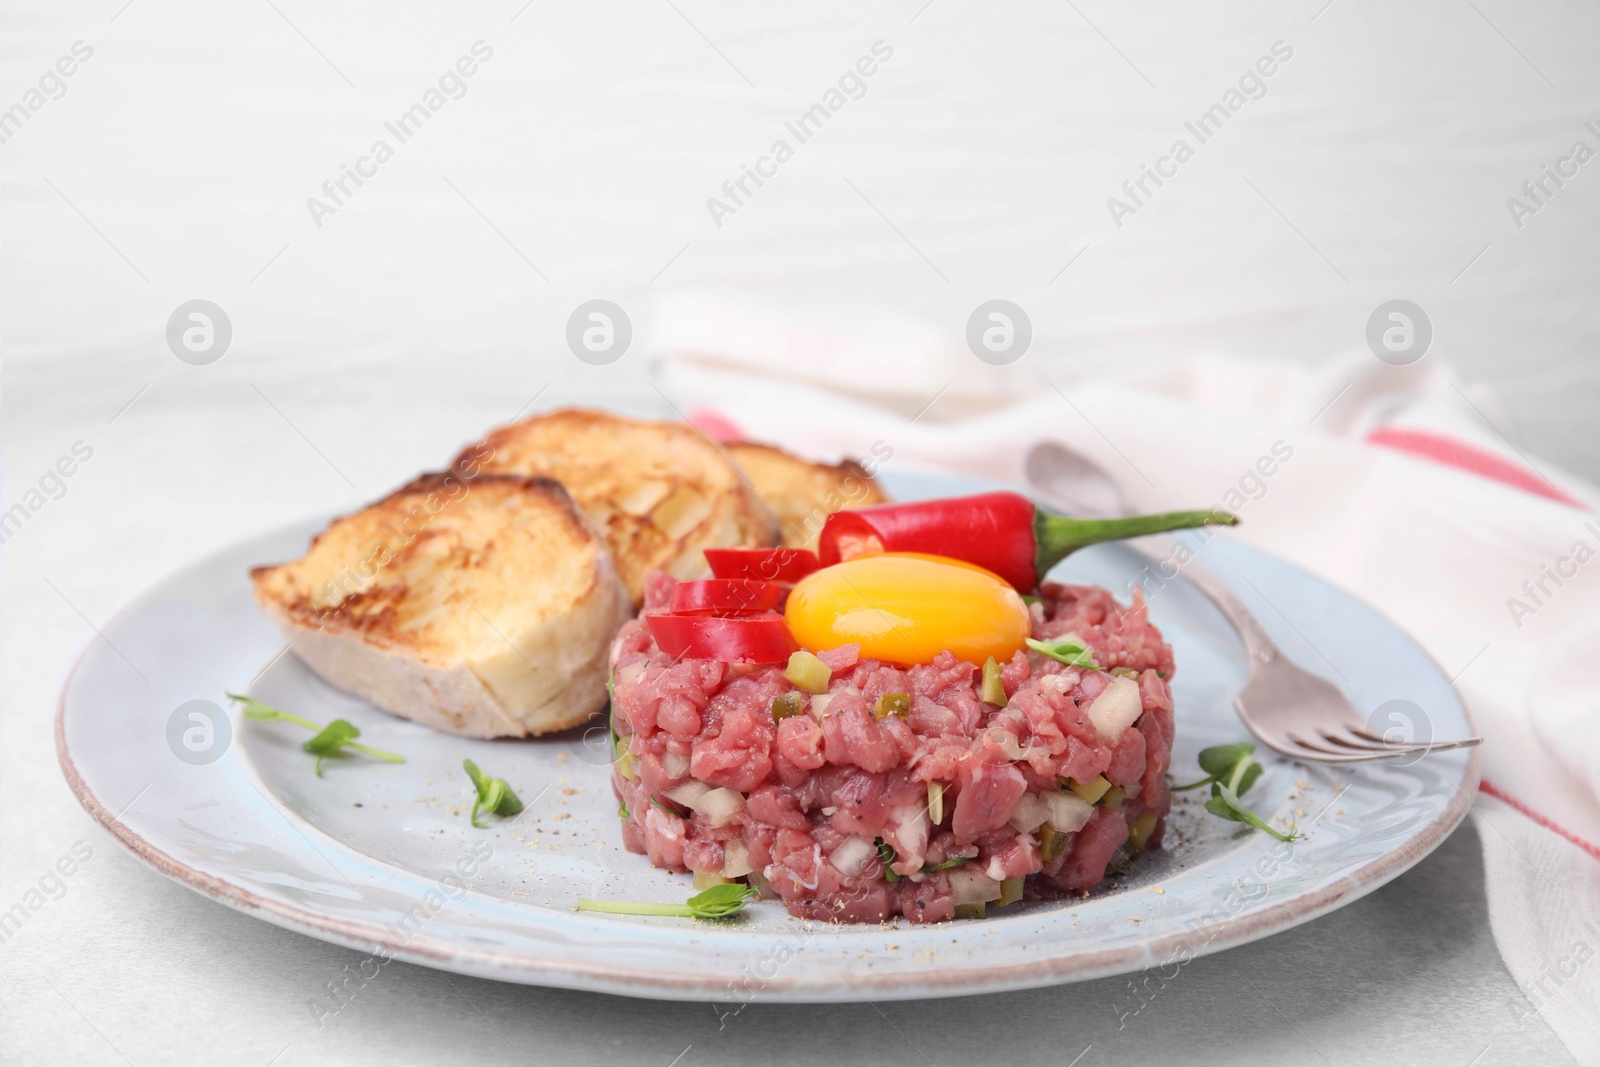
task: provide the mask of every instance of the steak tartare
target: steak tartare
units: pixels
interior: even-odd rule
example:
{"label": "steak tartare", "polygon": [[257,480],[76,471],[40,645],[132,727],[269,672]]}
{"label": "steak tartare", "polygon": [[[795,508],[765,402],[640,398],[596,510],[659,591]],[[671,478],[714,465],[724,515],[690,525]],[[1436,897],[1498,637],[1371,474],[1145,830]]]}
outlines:
{"label": "steak tartare", "polygon": [[1046,583],[1027,607],[1032,638],[1057,654],[1028,649],[986,669],[944,650],[911,667],[863,657],[856,643],[816,650],[801,688],[792,662],[761,665],[666,655],[652,635],[647,616],[671,609],[676,580],[657,571],[646,582],[644,615],[625,624],[613,644],[614,789],[620,801],[624,844],[663,869],[695,872],[701,881],[748,880],[800,918],[842,922],[877,922],[901,914],[914,923],[973,916],[1020,899],[1084,895],[1129,856],[1159,846],[1170,804],[1167,772],[1173,736],[1172,650],[1150,622],[1140,593],[1125,608],[1103,588]]}

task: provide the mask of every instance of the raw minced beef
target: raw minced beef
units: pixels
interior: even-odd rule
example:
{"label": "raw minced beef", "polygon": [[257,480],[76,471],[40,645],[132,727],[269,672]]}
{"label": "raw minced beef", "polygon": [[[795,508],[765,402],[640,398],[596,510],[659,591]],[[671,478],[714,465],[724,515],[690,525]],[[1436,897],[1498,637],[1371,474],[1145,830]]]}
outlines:
{"label": "raw minced beef", "polygon": [[[1166,777],[1173,735],[1172,651],[1149,621],[1141,598],[1124,608],[1103,588],[1046,584],[1032,609],[1032,636],[1043,640],[1073,634],[1092,651],[1098,669],[1073,668],[1034,652],[1019,652],[1003,666],[1004,708],[980,701],[981,668],[941,651],[930,664],[906,667],[860,658],[854,644],[817,653],[833,672],[826,695],[795,690],[780,665],[753,666],[687,658],[674,662],[657,648],[642,617],[625,624],[614,646],[614,727],[621,739],[612,781],[624,809],[623,842],[659,867],[739,878],[754,873],[797,917],[844,922],[873,922],[900,914],[917,923],[952,919],[956,904],[994,897],[1005,887],[1038,899],[1087,892],[1123,857],[1159,845],[1171,799]],[[1124,709],[1109,735],[1090,707],[1114,684]],[[667,608],[674,580],[658,572],[647,583],[645,613]],[[909,695],[908,715],[874,718],[875,703],[886,692]],[[1092,807],[1062,785],[1095,782],[1102,775],[1112,787]],[[804,712],[775,721],[773,700],[794,691]],[[943,786],[942,804],[932,802],[931,782]],[[929,807],[944,809],[936,824]]]}

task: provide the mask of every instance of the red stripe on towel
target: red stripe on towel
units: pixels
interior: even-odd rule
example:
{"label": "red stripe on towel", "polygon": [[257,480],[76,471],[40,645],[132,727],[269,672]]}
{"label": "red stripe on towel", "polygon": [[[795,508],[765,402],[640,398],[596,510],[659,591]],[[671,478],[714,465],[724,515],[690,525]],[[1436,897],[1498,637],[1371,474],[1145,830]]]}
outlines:
{"label": "red stripe on towel", "polygon": [[688,421],[707,436],[718,442],[742,440],[745,436],[739,427],[731,420],[718,412],[708,409],[699,409],[688,416]]}
{"label": "red stripe on towel", "polygon": [[1585,841],[1569,831],[1536,812],[1504,792],[1487,780],[1481,780],[1480,791],[1501,801],[1542,827],[1556,833],[1581,849],[1594,858],[1600,861],[1600,847]]}
{"label": "red stripe on towel", "polygon": [[1571,506],[1588,510],[1587,505],[1558,488],[1543,478],[1497,455],[1452,439],[1423,431],[1380,427],[1365,438],[1370,443],[1424,458],[1476,474]]}

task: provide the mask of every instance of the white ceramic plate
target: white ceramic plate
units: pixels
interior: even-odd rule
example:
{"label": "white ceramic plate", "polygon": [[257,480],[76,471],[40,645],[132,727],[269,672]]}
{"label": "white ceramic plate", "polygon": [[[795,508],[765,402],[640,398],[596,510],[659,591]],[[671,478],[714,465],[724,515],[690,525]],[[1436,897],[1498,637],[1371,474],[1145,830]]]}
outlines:
{"label": "white ceramic plate", "polygon": [[[215,899],[289,929],[379,955],[488,978],[672,999],[816,1001],[937,996],[1035,986],[1183,962],[1299,924],[1366,894],[1401,873],[1438,845],[1464,816],[1479,782],[1477,750],[1437,754],[1405,766],[1382,763],[1347,770],[1288,763],[1264,752],[1268,770],[1246,799],[1263,816],[1296,820],[1307,836],[1292,847],[1204,813],[1196,793],[1180,795],[1164,847],[1084,900],[1019,904],[978,923],[837,927],[791,919],[777,902],[760,902],[732,923],[576,913],[579,896],[681,902],[691,891],[688,877],[664,873],[623,849],[608,777],[604,726],[539,741],[489,742],[452,738],[394,718],[319,681],[290,653],[249,599],[246,568],[297,556],[320,523],[298,525],[225,550],[169,578],[108,623],[74,668],[61,697],[57,723],[59,760],[79,800],[119,841],[160,872]],[[1423,720],[1435,737],[1466,735],[1471,726],[1447,678],[1418,646],[1373,610],[1289,565],[1215,538],[1200,557],[1234,587],[1289,656],[1342,685],[1357,706],[1388,722]],[[1245,673],[1240,646],[1219,613],[1180,581],[1152,596],[1152,617],[1176,650],[1174,775],[1199,778],[1195,754],[1206,745],[1248,739],[1230,704]],[[358,760],[333,762],[316,778],[299,729],[206,711],[239,689],[320,722],[343,716],[361,728],[363,741],[405,754],[403,767]],[[473,830],[463,756],[511,783],[529,805],[516,821]],[[1103,545],[1071,557],[1055,576],[1122,589],[1140,566],[1126,549]],[[889,486],[901,499],[971,491],[970,483],[901,477]]]}

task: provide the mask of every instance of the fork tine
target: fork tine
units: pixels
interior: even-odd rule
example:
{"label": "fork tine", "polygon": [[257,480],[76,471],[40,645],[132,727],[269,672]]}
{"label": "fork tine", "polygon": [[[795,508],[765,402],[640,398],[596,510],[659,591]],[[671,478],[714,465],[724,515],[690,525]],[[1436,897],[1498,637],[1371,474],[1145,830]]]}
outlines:
{"label": "fork tine", "polygon": [[1347,749],[1365,752],[1380,752],[1399,756],[1469,747],[1481,743],[1482,739],[1475,737],[1443,741],[1401,742],[1391,742],[1371,735],[1353,727],[1344,727],[1346,731],[1356,737],[1341,736],[1325,729],[1318,731],[1323,739]]}
{"label": "fork tine", "polygon": [[1359,753],[1351,751],[1338,751],[1313,746],[1293,736],[1275,736],[1258,729],[1246,719],[1246,727],[1265,746],[1285,758],[1305,762],[1337,764],[1364,762],[1392,758],[1403,753],[1392,751],[1377,753]]}
{"label": "fork tine", "polygon": [[1380,749],[1352,746],[1333,748],[1290,733],[1289,740],[1306,750],[1305,758],[1323,762],[1361,762],[1391,759],[1406,756],[1425,754],[1429,749],[1425,746],[1414,746],[1410,748],[1386,748]]}
{"label": "fork tine", "polygon": [[1348,734],[1320,728],[1316,731],[1320,739],[1347,749],[1366,752],[1380,751],[1385,752],[1408,753],[1431,748],[1429,742],[1393,742],[1382,739],[1374,739],[1359,734],[1352,728],[1345,728]]}
{"label": "fork tine", "polygon": [[1330,745],[1336,746],[1336,750],[1347,750],[1361,752],[1399,752],[1408,750],[1387,744],[1379,745],[1344,738],[1328,731],[1319,729],[1316,733],[1316,741],[1320,743],[1325,742]]}
{"label": "fork tine", "polygon": [[1482,743],[1482,737],[1470,737],[1445,741],[1434,741],[1403,743],[1391,742],[1386,739],[1378,737],[1359,727],[1346,727],[1347,731],[1357,737],[1385,745],[1408,744],[1425,747],[1431,751],[1440,751],[1477,745]]}
{"label": "fork tine", "polygon": [[1430,752],[1465,747],[1481,743],[1481,738],[1469,738],[1440,742],[1396,743],[1372,736],[1352,725],[1345,728],[1350,736],[1342,737],[1325,730],[1320,731],[1322,737],[1309,739],[1284,730],[1268,730],[1252,718],[1243,699],[1235,697],[1235,706],[1243,723],[1254,737],[1269,749],[1286,758],[1306,762],[1341,764],[1375,761],[1425,755]]}
{"label": "fork tine", "polygon": [[1236,698],[1235,706],[1242,722],[1258,742],[1279,755],[1292,760],[1316,762],[1347,762],[1344,757],[1309,748],[1292,738],[1270,732],[1258,725],[1248,713],[1243,700]]}

